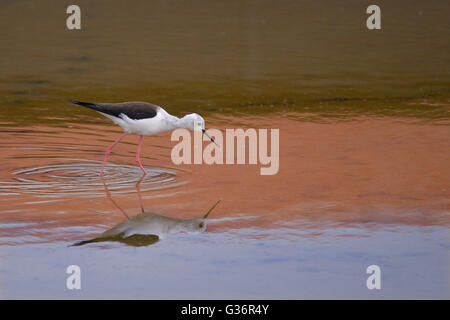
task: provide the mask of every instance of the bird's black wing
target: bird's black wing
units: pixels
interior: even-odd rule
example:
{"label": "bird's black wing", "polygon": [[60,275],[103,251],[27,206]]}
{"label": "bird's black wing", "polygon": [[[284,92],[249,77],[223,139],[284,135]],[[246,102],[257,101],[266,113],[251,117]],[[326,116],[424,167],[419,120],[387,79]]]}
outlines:
{"label": "bird's black wing", "polygon": [[70,102],[95,110],[99,112],[113,116],[118,117],[123,114],[130,118],[135,120],[151,118],[155,117],[160,107],[146,102],[134,102],[112,103],[92,103],[76,101],[70,101]]}

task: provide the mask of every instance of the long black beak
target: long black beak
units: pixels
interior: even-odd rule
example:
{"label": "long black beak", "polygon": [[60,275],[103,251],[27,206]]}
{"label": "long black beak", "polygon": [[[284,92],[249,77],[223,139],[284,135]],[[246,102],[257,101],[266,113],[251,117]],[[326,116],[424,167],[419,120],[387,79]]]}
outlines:
{"label": "long black beak", "polygon": [[204,216],[203,219],[206,219],[216,206],[220,203],[221,199],[217,201],[208,211]]}
{"label": "long black beak", "polygon": [[205,129],[202,129],[202,133],[206,135],[212,142],[218,146],[219,146],[214,140],[206,131]]}

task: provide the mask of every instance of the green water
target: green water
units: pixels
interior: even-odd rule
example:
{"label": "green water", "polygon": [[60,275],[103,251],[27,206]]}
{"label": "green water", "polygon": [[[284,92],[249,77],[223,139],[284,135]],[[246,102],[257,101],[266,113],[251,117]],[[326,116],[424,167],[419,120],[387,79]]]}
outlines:
{"label": "green water", "polygon": [[360,115],[400,116],[444,120],[449,119],[450,79],[450,25],[448,17],[449,1],[378,1],[382,15],[381,30],[367,30],[366,23],[368,1],[347,1],[343,4],[333,1],[240,1],[213,2],[195,1],[135,1],[128,3],[121,1],[80,1],[82,30],[67,30],[66,25],[66,2],[43,1],[1,1],[0,6],[0,93],[2,97],[0,120],[4,125],[56,125],[69,122],[98,121],[90,112],[66,103],[68,99],[108,102],[143,100],[164,106],[169,112],[180,115],[189,112],[231,114],[255,114],[293,112],[311,115],[310,119],[331,118],[345,118]]}

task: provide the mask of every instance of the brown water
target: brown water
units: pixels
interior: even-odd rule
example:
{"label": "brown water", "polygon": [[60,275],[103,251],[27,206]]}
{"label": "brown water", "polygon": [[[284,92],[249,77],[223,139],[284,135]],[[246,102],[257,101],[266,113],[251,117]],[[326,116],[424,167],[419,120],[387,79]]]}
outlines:
{"label": "brown water", "polygon": [[[448,3],[412,1],[378,2],[382,10],[382,31],[368,31],[365,26],[365,5],[353,0],[340,5],[328,0],[311,3],[300,1],[230,1],[225,3],[137,1],[132,5],[116,1],[78,1],[82,11],[82,31],[68,31],[65,27],[65,5],[51,2],[8,1],[0,3],[0,93],[2,97],[0,122],[0,297],[95,298],[355,298],[449,298],[449,200],[450,156],[449,103],[450,65]],[[205,117],[207,128],[274,128],[280,130],[280,170],[275,176],[260,176],[260,165],[174,165],[171,160],[170,133],[145,138],[142,159],[150,174],[144,177],[134,161],[138,137],[129,135],[113,151],[102,182],[99,173],[104,151],[122,131],[97,113],[66,103],[68,99],[109,102],[140,100],[156,103],[177,116],[196,111]],[[139,249],[126,243],[106,242],[67,247],[79,241],[90,239],[141,212],[140,194],[144,209],[178,221],[200,217],[219,199],[223,199],[208,219],[206,233],[179,232]],[[79,264],[83,273],[82,291],[65,290],[66,269],[69,264]],[[366,289],[366,267],[372,264],[380,265],[383,274],[382,291]]]}

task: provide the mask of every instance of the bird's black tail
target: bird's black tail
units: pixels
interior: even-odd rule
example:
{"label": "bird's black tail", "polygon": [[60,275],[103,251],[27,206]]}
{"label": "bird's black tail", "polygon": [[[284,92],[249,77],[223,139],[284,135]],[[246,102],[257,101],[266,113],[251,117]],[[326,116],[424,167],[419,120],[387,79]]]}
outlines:
{"label": "bird's black tail", "polygon": [[102,242],[106,240],[99,238],[93,238],[95,239],[86,240],[77,242],[69,246],[79,246],[91,243],[100,242]]}
{"label": "bird's black tail", "polygon": [[74,100],[70,100],[68,101],[74,104],[80,105],[94,110],[99,111],[99,106],[95,105],[97,104],[87,102],[83,102]]}

